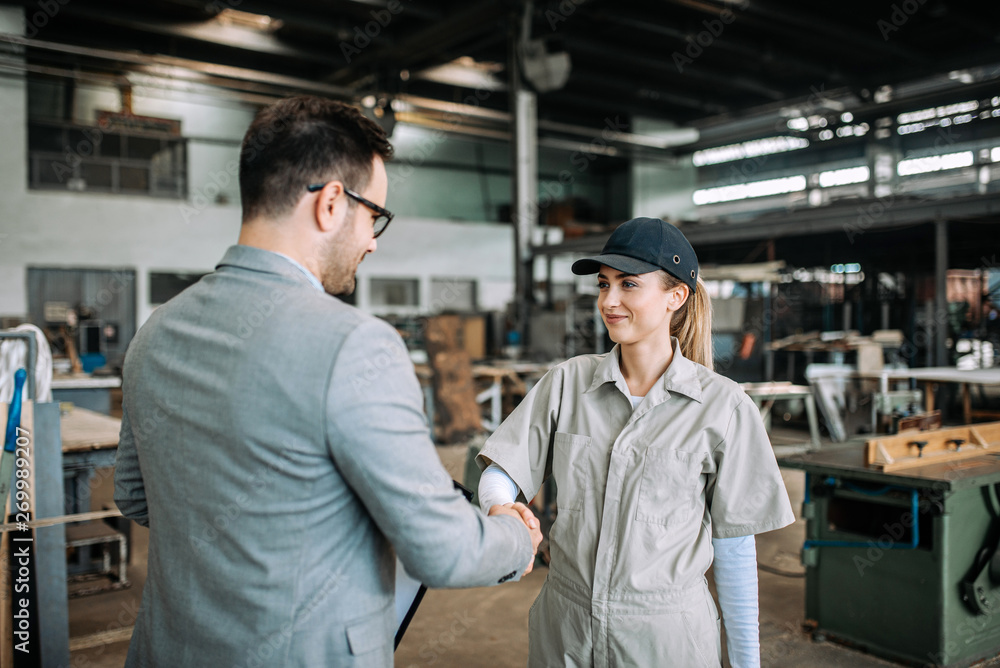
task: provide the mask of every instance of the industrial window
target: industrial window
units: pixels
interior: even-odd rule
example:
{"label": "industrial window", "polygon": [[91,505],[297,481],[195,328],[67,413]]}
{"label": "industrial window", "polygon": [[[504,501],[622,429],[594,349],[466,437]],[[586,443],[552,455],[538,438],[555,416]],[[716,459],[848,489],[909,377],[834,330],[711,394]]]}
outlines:
{"label": "industrial window", "polygon": [[406,278],[371,278],[370,283],[370,305],[374,307],[419,307],[419,280]]}
{"label": "industrial window", "polygon": [[475,312],[477,303],[476,287],[476,280],[445,278],[433,278],[431,282],[430,309],[431,313],[452,312]]}
{"label": "industrial window", "polygon": [[31,121],[28,125],[29,184],[32,189],[62,190],[139,195],[170,198],[186,198],[186,139],[169,133],[150,131],[134,131],[123,129],[103,130],[98,126],[89,126],[57,121]]}
{"label": "industrial window", "polygon": [[149,276],[150,294],[150,304],[155,305],[164,304],[182,291],[200,280],[204,273],[158,272],[150,272]]}

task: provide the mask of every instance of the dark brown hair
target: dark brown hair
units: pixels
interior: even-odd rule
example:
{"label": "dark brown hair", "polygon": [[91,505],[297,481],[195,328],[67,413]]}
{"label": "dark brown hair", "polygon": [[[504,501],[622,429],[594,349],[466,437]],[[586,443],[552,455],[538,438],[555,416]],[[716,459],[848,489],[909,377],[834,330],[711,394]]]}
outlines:
{"label": "dark brown hair", "polygon": [[344,103],[313,96],[300,96],[281,100],[261,110],[248,128],[241,147],[239,176],[243,222],[249,221],[260,216],[277,217],[290,211],[306,191],[306,185],[334,180],[341,180],[346,187],[360,192],[368,186],[374,157],[391,160],[393,149],[381,127],[363,115],[358,108]]}

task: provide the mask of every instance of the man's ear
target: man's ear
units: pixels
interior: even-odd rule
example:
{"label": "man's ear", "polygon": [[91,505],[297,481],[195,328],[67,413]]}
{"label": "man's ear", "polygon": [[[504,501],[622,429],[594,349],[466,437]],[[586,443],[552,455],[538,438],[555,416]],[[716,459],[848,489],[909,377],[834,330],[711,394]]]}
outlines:
{"label": "man's ear", "polygon": [[344,194],[344,186],[338,179],[327,183],[317,197],[314,210],[315,218],[318,228],[325,233],[341,227],[346,216],[348,208],[347,198]]}

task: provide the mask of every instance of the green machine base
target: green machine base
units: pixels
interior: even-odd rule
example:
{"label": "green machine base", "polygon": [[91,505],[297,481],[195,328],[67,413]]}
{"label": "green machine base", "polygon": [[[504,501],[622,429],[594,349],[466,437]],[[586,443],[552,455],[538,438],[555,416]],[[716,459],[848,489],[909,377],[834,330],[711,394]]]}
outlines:
{"label": "green machine base", "polygon": [[1000,557],[994,558],[1000,541],[1000,456],[995,455],[913,468],[893,474],[865,466],[862,444],[849,447],[795,456],[780,460],[780,466],[806,471],[806,487],[803,514],[807,521],[807,536],[802,555],[806,570],[806,619],[816,624],[816,634],[910,665],[964,667],[1000,653]]}

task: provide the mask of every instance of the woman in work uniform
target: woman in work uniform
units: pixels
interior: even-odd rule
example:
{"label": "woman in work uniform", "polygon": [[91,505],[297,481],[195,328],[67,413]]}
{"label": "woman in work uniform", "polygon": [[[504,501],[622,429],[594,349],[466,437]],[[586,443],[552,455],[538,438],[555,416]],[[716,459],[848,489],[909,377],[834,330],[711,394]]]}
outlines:
{"label": "woman in work uniform", "polygon": [[714,574],[727,633],[730,661],[735,668],[760,666],[754,534],[777,529],[795,521],[758,409],[736,383],[712,371],[710,301],[698,276],[697,255],[680,231],[662,220],[638,217],[616,228],[599,256],[575,262],[573,270],[577,275],[597,274],[599,309],[615,346],[609,354],[578,356],[551,368],[487,442],[476,463],[485,470],[478,490],[484,509],[532,499],[549,476],[556,478],[558,515],[549,535],[551,561],[548,577],[529,614],[529,666],[666,666],[684,668],[721,665],[720,621],[704,575],[714,561]]}

